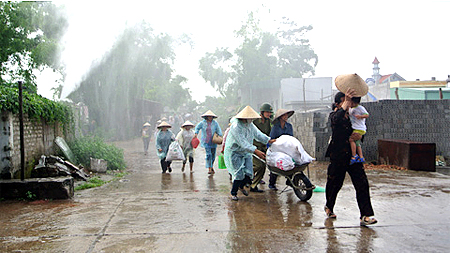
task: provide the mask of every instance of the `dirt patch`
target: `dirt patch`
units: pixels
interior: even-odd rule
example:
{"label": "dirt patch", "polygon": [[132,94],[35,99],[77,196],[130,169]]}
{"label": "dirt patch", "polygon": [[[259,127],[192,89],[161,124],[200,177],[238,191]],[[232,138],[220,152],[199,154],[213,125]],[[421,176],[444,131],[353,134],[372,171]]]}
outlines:
{"label": "dirt patch", "polygon": [[407,170],[407,168],[394,165],[380,165],[368,164],[364,164],[364,169],[367,170]]}

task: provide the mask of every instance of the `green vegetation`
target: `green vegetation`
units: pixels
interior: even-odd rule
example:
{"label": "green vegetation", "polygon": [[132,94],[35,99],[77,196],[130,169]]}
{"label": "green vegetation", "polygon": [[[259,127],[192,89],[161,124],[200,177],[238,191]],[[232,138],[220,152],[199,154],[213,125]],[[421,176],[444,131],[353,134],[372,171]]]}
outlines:
{"label": "green vegetation", "polygon": [[[61,122],[64,127],[73,122],[73,114],[70,107],[60,102],[56,102],[43,97],[35,93],[30,93],[24,90],[23,95],[23,108],[24,114],[27,114],[30,119],[44,119],[48,123]],[[4,83],[0,83],[0,111],[8,111],[18,115],[19,110],[18,93],[18,88],[14,84]]]}
{"label": "green vegetation", "polygon": [[142,116],[141,108],[144,99],[158,102],[175,112],[191,104],[192,100],[189,90],[181,86],[188,80],[184,76],[174,75],[175,47],[180,44],[189,43],[190,39],[186,36],[177,40],[167,34],[154,32],[148,23],[142,22],[125,30],[115,43],[110,51],[106,53],[100,61],[92,67],[80,84],[81,85],[68,96],[75,103],[82,102],[89,107],[89,118],[96,121],[96,127],[109,131],[113,130],[115,139],[121,140],[136,136],[143,123],[135,120]]}
{"label": "green vegetation", "polygon": [[110,180],[106,181],[97,176],[89,179],[88,182],[86,182],[74,188],[75,191],[81,190],[98,187],[108,183],[111,182],[115,181],[125,176],[127,174],[124,172],[115,172],[114,174],[114,178]]}
{"label": "green vegetation", "polygon": [[27,191],[26,196],[27,200],[35,200],[36,198],[36,194],[32,193],[31,191]]}
{"label": "green vegetation", "polygon": [[108,164],[107,166],[109,170],[122,170],[126,168],[125,160],[124,159],[123,150],[113,145],[105,143],[102,139],[98,137],[86,136],[75,140],[68,143],[69,146],[76,158],[77,162],[88,168],[90,167],[90,158],[101,159],[106,160]]}
{"label": "green vegetation", "polygon": [[64,76],[64,67],[60,60],[60,53],[62,48],[59,43],[65,32],[68,26],[68,22],[64,16],[63,9],[56,7],[52,2],[23,2],[1,1],[0,6],[0,41],[1,46],[0,55],[0,83],[7,79],[14,80],[23,80],[27,83],[34,84],[34,94],[36,91],[34,71],[49,68],[56,72],[60,73],[63,80]]}
{"label": "green vegetation", "polygon": [[247,19],[235,33],[236,37],[242,42],[236,49],[222,48],[216,48],[214,52],[208,52],[199,61],[200,76],[221,94],[225,99],[210,97],[202,105],[220,115],[230,115],[229,110],[227,114],[222,114],[227,107],[239,107],[238,97],[239,91],[253,88],[276,87],[275,84],[279,84],[279,80],[283,78],[299,78],[305,75],[314,75],[318,60],[317,56],[305,36],[307,32],[312,30],[312,26],[300,26],[284,17],[280,20],[277,31],[266,31],[261,28],[257,12],[250,12]]}

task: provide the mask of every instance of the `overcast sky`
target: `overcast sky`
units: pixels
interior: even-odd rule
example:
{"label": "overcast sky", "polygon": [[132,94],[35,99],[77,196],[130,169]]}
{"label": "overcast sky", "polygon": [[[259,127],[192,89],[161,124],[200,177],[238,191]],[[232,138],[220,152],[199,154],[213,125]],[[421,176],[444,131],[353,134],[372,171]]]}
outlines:
{"label": "overcast sky", "polygon": [[[93,62],[99,59],[110,49],[116,38],[126,26],[133,26],[136,22],[147,20],[157,32],[165,32],[176,38],[184,33],[190,35],[195,44],[193,49],[187,46],[178,48],[175,72],[190,79],[185,86],[190,88],[194,99],[201,102],[205,96],[217,94],[198,74],[198,60],[207,52],[212,52],[218,47],[228,47],[233,49],[237,46],[233,31],[239,29],[242,22],[246,20],[248,12],[259,9],[263,28],[270,29],[278,25],[272,20],[279,20],[284,16],[296,21],[300,25],[313,25],[313,30],[305,34],[319,59],[316,71],[316,77],[335,77],[340,74],[357,73],[364,79],[372,76],[372,62],[375,56],[380,60],[380,74],[384,75],[396,72],[407,80],[430,80],[432,76],[444,81],[450,73],[450,51],[448,47],[450,40],[450,1],[427,0],[421,1],[362,1],[300,1],[233,0],[225,1],[175,1],[81,1],[55,2],[55,4],[65,4],[68,13],[69,27],[64,40],[65,49],[62,56],[67,68],[67,76],[63,92],[63,97],[76,87]],[[50,89],[54,84],[45,73],[38,81],[38,92],[47,97],[52,97]]]}

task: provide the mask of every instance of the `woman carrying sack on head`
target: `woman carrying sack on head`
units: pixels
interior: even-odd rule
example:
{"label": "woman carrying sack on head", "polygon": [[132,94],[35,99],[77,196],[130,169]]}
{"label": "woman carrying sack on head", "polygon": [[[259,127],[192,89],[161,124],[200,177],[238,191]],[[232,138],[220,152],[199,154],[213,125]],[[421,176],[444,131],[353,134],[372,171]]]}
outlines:
{"label": "woman carrying sack on head", "polygon": [[171,142],[175,140],[175,137],[173,133],[169,128],[171,128],[171,125],[164,121],[158,125],[158,130],[159,130],[156,137],[156,144],[157,154],[160,160],[161,167],[162,169],[162,173],[166,173],[166,171],[172,172],[171,166],[170,168],[171,163],[170,161],[166,161],[166,158]]}
{"label": "woman carrying sack on head", "polygon": [[208,168],[208,174],[215,174],[213,167],[214,162],[216,154],[217,143],[214,143],[213,140],[215,133],[219,139],[222,137],[222,132],[220,127],[218,123],[213,119],[218,117],[210,110],[200,116],[204,119],[200,122],[199,122],[195,128],[195,133],[194,137],[196,137],[201,130],[201,146],[205,148],[206,154],[206,162],[205,167]]}
{"label": "woman carrying sack on head", "polygon": [[179,143],[183,151],[184,155],[186,159],[183,162],[182,168],[181,171],[184,172],[185,166],[187,162],[187,160],[189,160],[190,170],[191,173],[193,171],[194,155],[194,149],[191,143],[192,139],[193,139],[195,134],[193,130],[194,124],[189,121],[187,121],[181,126],[181,130],[177,135],[176,139]]}

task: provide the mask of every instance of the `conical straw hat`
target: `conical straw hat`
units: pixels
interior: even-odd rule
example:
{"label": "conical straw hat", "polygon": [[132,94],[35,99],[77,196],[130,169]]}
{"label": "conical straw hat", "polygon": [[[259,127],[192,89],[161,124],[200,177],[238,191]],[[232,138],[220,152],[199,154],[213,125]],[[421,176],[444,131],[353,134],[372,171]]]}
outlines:
{"label": "conical straw hat", "polygon": [[189,121],[187,121],[181,125],[183,126],[181,127],[190,126],[194,126],[194,124],[188,120]]}
{"label": "conical straw hat", "polygon": [[218,116],[214,114],[211,110],[209,110],[202,115],[200,116],[202,117],[213,116],[211,117],[217,118]]}
{"label": "conical straw hat", "polygon": [[348,89],[354,89],[355,91],[355,97],[361,97],[367,94],[369,89],[368,85],[365,82],[360,76],[355,73],[356,74],[346,74],[337,76],[335,80],[335,84],[338,90],[344,93],[346,93]]}
{"label": "conical straw hat", "polygon": [[246,106],[245,108],[238,113],[235,117],[235,118],[242,119],[255,119],[260,118],[260,116],[254,109],[249,106]]}
{"label": "conical straw hat", "polygon": [[171,125],[168,123],[164,121],[163,122],[159,124],[157,128],[167,127],[171,128]]}
{"label": "conical straw hat", "polygon": [[274,117],[275,120],[282,116],[282,115],[287,114],[288,114],[288,118],[290,117],[294,114],[294,110],[280,109],[279,108],[276,112],[276,113]]}
{"label": "conical straw hat", "polygon": [[147,122],[143,124],[143,127],[149,127],[152,125]]}
{"label": "conical straw hat", "polygon": [[164,117],[160,120],[162,121],[166,121],[167,119],[168,118]]}

